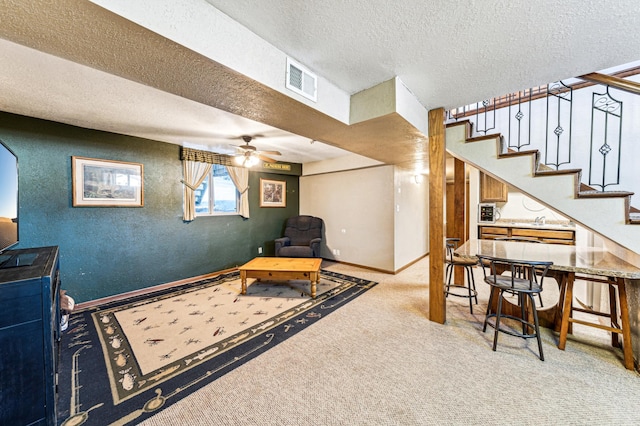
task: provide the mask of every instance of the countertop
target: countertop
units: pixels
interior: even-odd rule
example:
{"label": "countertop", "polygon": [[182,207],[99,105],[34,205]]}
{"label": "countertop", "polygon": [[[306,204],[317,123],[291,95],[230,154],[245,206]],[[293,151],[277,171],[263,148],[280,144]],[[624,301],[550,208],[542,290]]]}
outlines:
{"label": "countertop", "polygon": [[554,270],[612,277],[618,277],[632,279],[640,279],[640,268],[630,264],[610,253],[603,248],[575,246],[555,244],[535,244],[520,242],[470,239],[457,249],[455,253],[464,258],[475,258],[478,254],[513,259],[548,261],[554,262],[550,269]]}

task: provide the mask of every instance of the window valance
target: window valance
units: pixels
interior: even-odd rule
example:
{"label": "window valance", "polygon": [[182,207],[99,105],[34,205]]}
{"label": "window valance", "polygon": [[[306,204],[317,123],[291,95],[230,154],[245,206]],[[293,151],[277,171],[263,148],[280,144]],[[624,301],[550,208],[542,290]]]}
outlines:
{"label": "window valance", "polygon": [[190,148],[182,147],[181,150],[181,160],[193,161],[198,162],[223,165],[228,166],[234,166],[231,156],[223,154],[219,154],[207,151],[199,150]]}

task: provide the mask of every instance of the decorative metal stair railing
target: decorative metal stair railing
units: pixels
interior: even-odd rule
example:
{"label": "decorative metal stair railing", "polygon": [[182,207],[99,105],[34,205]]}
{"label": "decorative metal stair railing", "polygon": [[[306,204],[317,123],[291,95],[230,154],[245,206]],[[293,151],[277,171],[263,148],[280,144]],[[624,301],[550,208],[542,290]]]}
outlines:
{"label": "decorative metal stair railing", "polygon": [[[553,170],[570,169],[582,169],[583,190],[603,193],[634,192],[640,197],[640,168],[632,158],[640,158],[640,121],[637,117],[640,109],[640,77],[640,66],[609,76],[595,73],[517,92],[447,111],[447,123],[465,120],[471,121],[474,135],[502,134],[504,152],[510,151],[537,150],[541,153],[541,163]],[[640,211],[631,207],[631,213],[635,215]],[[630,108],[622,108],[626,102]],[[628,116],[623,114],[629,110]]]}

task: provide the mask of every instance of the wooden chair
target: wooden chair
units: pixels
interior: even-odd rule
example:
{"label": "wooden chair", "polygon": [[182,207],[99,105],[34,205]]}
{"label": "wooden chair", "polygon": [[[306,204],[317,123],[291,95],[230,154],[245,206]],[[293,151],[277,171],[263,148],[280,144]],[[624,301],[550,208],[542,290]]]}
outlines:
{"label": "wooden chair", "polygon": [[[572,324],[578,324],[597,328],[611,332],[612,346],[619,348],[620,344],[617,336],[621,333],[623,340],[622,345],[625,367],[630,370],[634,370],[634,364],[631,338],[631,330],[624,278],[612,277],[603,279],[586,276],[573,276],[567,282],[558,348],[564,351],[567,339],[567,335]],[[573,286],[575,279],[601,283],[608,285],[609,295],[609,312],[597,311],[589,307],[581,308],[573,307]],[[609,319],[609,325],[573,318],[573,311],[576,311]],[[618,296],[616,298],[616,288]],[[618,306],[620,310],[618,315]]]}
{"label": "wooden chair", "polygon": [[[484,279],[492,288],[483,326],[484,333],[488,325],[494,328],[493,352],[497,350],[498,332],[501,332],[526,339],[533,338],[537,339],[540,360],[544,361],[543,349],[540,336],[538,318],[534,296],[542,292],[544,278],[553,262],[548,262],[506,259],[479,255],[479,259],[483,269]],[[521,316],[519,317],[502,313],[502,304],[505,293],[517,295]],[[506,328],[500,324],[502,318],[507,318],[519,322],[523,328],[521,332]],[[491,310],[496,295],[498,298],[497,309],[494,314]],[[510,275],[501,275],[502,271],[510,272]],[[489,321],[491,317],[495,317],[495,324]],[[531,315],[533,322],[529,319]]]}

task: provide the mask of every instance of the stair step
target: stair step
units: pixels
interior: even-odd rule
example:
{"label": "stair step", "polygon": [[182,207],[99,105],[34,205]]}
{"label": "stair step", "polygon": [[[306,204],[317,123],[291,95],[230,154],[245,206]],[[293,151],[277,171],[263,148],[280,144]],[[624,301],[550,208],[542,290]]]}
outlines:
{"label": "stair step", "polygon": [[582,192],[597,191],[592,187],[583,183],[580,183],[580,187],[579,192]]}
{"label": "stair step", "polygon": [[539,151],[537,150],[526,150],[524,151],[518,151],[503,153],[498,155],[498,158],[507,158],[521,156],[534,155],[538,155]]}
{"label": "stair step", "polygon": [[477,142],[494,139],[500,139],[502,135],[498,134],[487,134],[489,135],[478,136],[470,138],[467,139],[467,142]]}
{"label": "stair step", "polygon": [[538,172],[543,171],[552,171],[557,170],[543,163],[539,163],[538,166]]}
{"label": "stair step", "polygon": [[539,165],[547,167],[544,169],[539,169],[535,174],[535,176],[546,176],[561,175],[581,173],[582,169],[568,169],[556,170],[542,164]]}
{"label": "stair step", "polygon": [[465,126],[466,138],[468,140],[472,138],[472,129],[473,124],[470,120],[466,119],[468,120],[463,120],[455,122],[448,123],[444,126],[448,128],[460,125],[464,125]]}
{"label": "stair step", "polygon": [[633,195],[633,192],[619,191],[598,191],[595,190],[591,191],[581,191],[577,194],[578,198],[615,198],[628,197]]}

